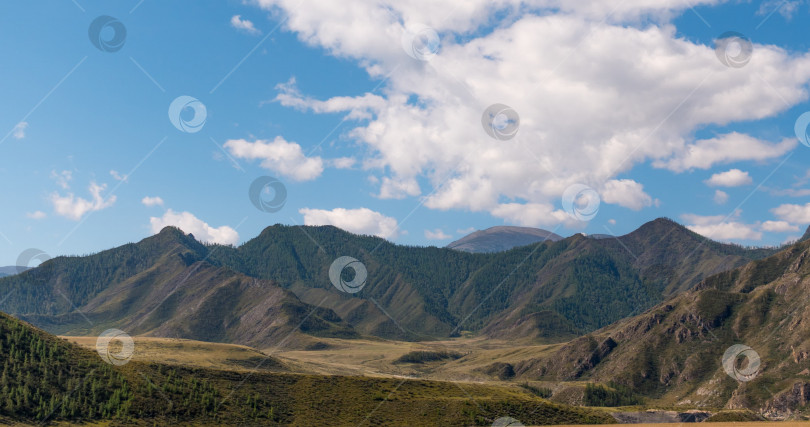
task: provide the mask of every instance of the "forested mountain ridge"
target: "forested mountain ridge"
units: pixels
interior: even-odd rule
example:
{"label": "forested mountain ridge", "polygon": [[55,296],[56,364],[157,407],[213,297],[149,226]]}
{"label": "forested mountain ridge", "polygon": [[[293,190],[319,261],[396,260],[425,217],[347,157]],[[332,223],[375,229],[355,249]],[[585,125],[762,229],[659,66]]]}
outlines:
{"label": "forested mountain ridge", "polygon": [[[400,339],[433,339],[468,331],[511,337],[540,337],[557,340],[593,330],[649,308],[665,298],[689,288],[707,276],[773,253],[770,249],[748,249],[710,241],[667,219],[657,219],[624,236],[597,240],[577,235],[555,242],[547,241],[492,254],[472,254],[444,248],[399,246],[376,237],[354,235],[334,227],[272,226],[239,247],[204,245],[174,227],[138,242],[85,257],[59,257],[21,275],[0,279],[0,293],[9,295],[0,308],[53,332],[90,333],[88,321],[133,328],[132,332],[259,345],[261,341],[245,342],[249,328],[235,319],[263,317],[256,307],[281,303],[279,287],[292,292],[285,301],[302,300],[289,319],[300,318],[319,306],[314,318],[320,326],[308,332],[350,336],[354,333]],[[340,292],[330,282],[327,269],[340,256],[352,256],[365,264],[369,277],[362,291],[353,295]],[[205,307],[209,316],[202,317],[179,306]],[[274,333],[265,333],[266,342],[273,341]],[[279,291],[258,291],[262,286]]]}
{"label": "forested mountain ridge", "polygon": [[352,337],[358,335],[332,311],[302,303],[294,294],[277,286],[274,282],[245,276],[224,267],[213,265],[203,260],[210,249],[175,228],[167,228],[160,233],[135,244],[131,244],[85,257],[58,257],[35,269],[4,279],[2,286],[7,300],[2,309],[55,334],[93,335],[112,327],[121,329],[132,335],[149,335],[237,343],[261,347],[276,344],[298,330],[321,336]]}

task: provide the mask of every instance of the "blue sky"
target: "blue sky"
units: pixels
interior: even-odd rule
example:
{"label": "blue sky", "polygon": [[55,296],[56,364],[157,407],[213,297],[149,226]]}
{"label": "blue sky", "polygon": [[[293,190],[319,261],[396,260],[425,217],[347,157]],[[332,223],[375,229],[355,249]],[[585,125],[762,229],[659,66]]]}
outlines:
{"label": "blue sky", "polygon": [[[577,232],[624,234],[657,217],[669,216],[712,238],[749,245],[775,245],[801,235],[810,222],[809,148],[797,142],[794,132],[796,117],[809,110],[810,58],[806,26],[810,5],[802,1],[775,2],[665,1],[651,10],[636,0],[605,12],[597,1],[574,6],[552,1],[453,2],[430,6],[404,2],[354,0],[338,8],[285,0],[223,1],[200,7],[196,1],[77,2],[4,2],[0,16],[0,51],[6,59],[0,69],[0,174],[5,203],[0,211],[0,265],[12,265],[23,250],[34,247],[53,255],[86,254],[147,237],[164,225],[174,224],[206,240],[239,244],[273,224],[334,224],[356,232],[381,235],[403,244],[442,246],[472,230],[503,224],[538,226],[566,236]],[[714,40],[727,30],[742,33],[754,43],[750,62],[740,68],[726,68],[714,54]],[[495,140],[482,129],[481,115],[487,106],[501,102],[521,115],[516,138]],[[278,212],[261,212],[247,195],[251,182],[262,176],[276,177],[287,187],[287,201]],[[205,106],[205,122],[200,131],[186,134],[169,121],[169,105],[180,96],[192,96]],[[562,207],[563,190],[581,182],[601,196],[597,214],[589,221],[579,221]],[[126,28],[125,44],[116,52],[104,52],[91,43],[87,28],[101,15],[112,16]],[[439,37],[424,59],[407,55],[410,31]],[[114,30],[107,28],[99,37],[106,41]]]}

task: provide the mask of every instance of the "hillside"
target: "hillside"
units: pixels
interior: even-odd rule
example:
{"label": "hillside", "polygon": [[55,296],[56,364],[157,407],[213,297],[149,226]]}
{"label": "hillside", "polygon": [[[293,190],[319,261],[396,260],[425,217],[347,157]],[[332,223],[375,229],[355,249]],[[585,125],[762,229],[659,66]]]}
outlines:
{"label": "hillside", "polygon": [[306,375],[265,372],[234,372],[137,362],[115,367],[103,362],[97,354],[47,334],[0,312],[0,358],[3,362],[1,378],[0,421],[43,423],[57,421],[82,422],[105,420],[137,425],[356,425],[365,422],[375,425],[489,425],[505,413],[529,423],[604,423],[613,420],[606,413],[554,404],[524,392],[500,387],[470,384],[462,387],[443,382]]}
{"label": "hillside", "polygon": [[[774,419],[782,419],[807,413],[810,398],[810,240],[796,244],[772,256],[705,279],[694,289],[671,299],[638,316],[627,319],[569,343],[548,357],[525,360],[514,365],[519,378],[608,382],[613,381],[627,386],[636,393],[651,397],[665,404],[703,407],[748,408]],[[723,363],[726,351],[733,356],[746,348],[733,345],[750,346],[747,355],[757,354],[761,361],[758,369],[753,358]]]}
{"label": "hillside", "polygon": [[357,334],[329,309],[317,308],[301,302],[295,295],[270,281],[248,277],[228,269],[196,260],[209,249],[175,229],[169,228],[152,238],[87,257],[65,257],[57,258],[36,269],[5,279],[8,293],[6,310],[50,332],[59,334],[94,335],[113,327],[127,331],[130,335],[146,335],[239,343],[247,345],[264,346],[295,339],[294,332],[299,330],[320,336],[352,337]]}
{"label": "hillside", "polygon": [[549,231],[535,228],[508,226],[497,226],[482,230],[476,231],[466,236],[447,245],[447,248],[474,253],[488,253],[505,251],[516,247],[528,245],[548,240],[554,242],[562,240],[562,237]]}
{"label": "hillside", "polygon": [[[691,288],[704,277],[774,253],[768,249],[750,250],[710,241],[671,221],[660,218],[623,237],[596,240],[577,235],[555,242],[548,241],[493,254],[474,254],[448,249],[398,246],[379,238],[354,235],[333,227],[272,226],[240,247],[206,246],[172,227],[144,240],[85,257],[58,257],[20,275],[0,279],[0,292],[9,296],[0,309],[15,314],[53,333],[74,335],[89,334],[114,326],[135,334],[229,342],[262,347],[278,342],[304,320],[301,330],[312,335],[352,337],[358,334],[397,339],[420,340],[448,337],[468,331],[502,337],[531,337],[558,341],[589,332],[646,309],[679,292]],[[361,260],[370,273],[363,291],[351,295],[339,291],[329,282],[328,268],[335,259],[347,254]]]}

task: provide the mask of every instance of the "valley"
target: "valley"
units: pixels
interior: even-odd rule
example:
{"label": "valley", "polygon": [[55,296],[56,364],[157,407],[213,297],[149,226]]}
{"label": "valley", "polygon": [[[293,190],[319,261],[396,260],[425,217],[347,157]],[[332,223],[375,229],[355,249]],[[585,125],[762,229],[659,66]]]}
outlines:
{"label": "valley", "polygon": [[[782,248],[748,249],[704,240],[670,220],[657,220],[624,237],[594,239],[579,235],[488,254],[463,253],[448,249],[398,247],[375,238],[351,235],[335,228],[272,227],[239,248],[204,245],[172,227],[142,241],[84,257],[60,257],[17,275],[0,279],[0,289],[8,295],[3,309],[32,326],[4,317],[10,331],[0,350],[21,358],[16,341],[32,334],[38,350],[40,341],[83,361],[80,365],[96,373],[98,335],[111,328],[132,338],[130,359],[107,373],[128,386],[78,402],[77,412],[59,411],[54,420],[73,420],[85,405],[103,405],[88,419],[159,420],[200,423],[338,424],[493,425],[503,413],[524,423],[545,424],[686,421],[744,421],[800,419],[810,416],[810,322],[802,321],[810,312],[810,241],[804,240]],[[325,259],[328,250],[361,254],[371,279],[362,292],[348,295],[337,290],[314,260]],[[729,375],[723,351],[741,342],[761,350],[750,382],[736,380]],[[59,408],[59,387],[76,388],[57,381],[52,396],[42,395],[32,402],[27,417],[45,420]],[[19,414],[31,385],[19,376],[13,397],[0,414]],[[158,387],[168,407],[153,409],[155,377],[174,385]],[[491,289],[481,294],[475,289],[485,278]],[[608,322],[593,312],[617,315],[618,321]],[[466,328],[448,326],[476,317]],[[37,350],[43,363],[52,356]],[[315,237],[307,244],[301,230]]]}

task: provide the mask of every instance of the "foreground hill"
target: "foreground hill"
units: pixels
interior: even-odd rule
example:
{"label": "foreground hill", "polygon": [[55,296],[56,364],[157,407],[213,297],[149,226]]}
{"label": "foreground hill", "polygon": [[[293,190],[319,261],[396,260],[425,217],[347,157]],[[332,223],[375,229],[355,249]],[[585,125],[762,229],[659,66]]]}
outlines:
{"label": "foreground hill", "polygon": [[517,390],[473,384],[461,386],[440,382],[352,377],[337,377],[264,372],[234,372],[135,362],[120,366],[108,365],[96,354],[38,330],[25,323],[0,313],[0,360],[2,364],[0,406],[0,423],[67,421],[81,423],[96,420],[105,420],[138,425],[357,425],[367,422],[371,425],[492,425],[494,420],[508,414],[527,423],[604,423],[613,420],[606,413],[558,405]]}
{"label": "foreground hill", "polygon": [[545,241],[555,242],[564,239],[560,236],[547,230],[526,227],[504,226],[497,226],[482,230],[476,231],[466,236],[447,245],[447,248],[474,253],[488,253],[505,251],[516,247],[523,246]]}
{"label": "foreground hill", "polygon": [[807,413],[810,400],[810,269],[810,241],[802,241],[772,256],[705,279],[694,289],[658,305],[642,315],[630,318],[573,341],[551,356],[516,363],[515,369],[520,378],[615,382],[630,388],[634,392],[673,405],[737,408],[749,408],[769,417],[780,419]]}
{"label": "foreground hill", "polygon": [[[229,342],[262,347],[277,345],[297,329],[312,335],[350,337],[359,334],[398,339],[425,340],[446,337],[469,331],[507,338],[535,337],[557,341],[586,333],[642,311],[697,284],[703,278],[773,253],[770,249],[751,250],[710,241],[667,219],[658,219],[625,236],[596,240],[577,235],[555,242],[547,241],[494,254],[475,254],[447,249],[397,246],[380,238],[354,235],[333,227],[272,226],[238,248],[203,244],[171,227],[145,240],[85,257],[58,257],[20,275],[0,279],[0,294],[8,295],[0,307],[51,332],[68,335],[92,334],[111,326],[136,334]],[[337,290],[329,281],[328,270],[334,259],[349,255],[362,261],[368,270],[368,281],[360,293],[348,294]]]}

